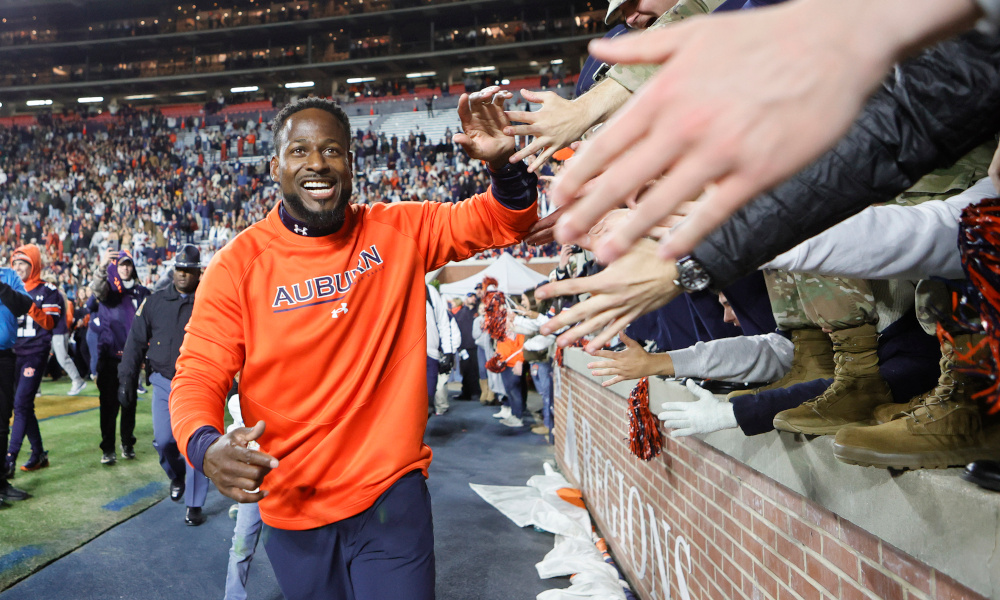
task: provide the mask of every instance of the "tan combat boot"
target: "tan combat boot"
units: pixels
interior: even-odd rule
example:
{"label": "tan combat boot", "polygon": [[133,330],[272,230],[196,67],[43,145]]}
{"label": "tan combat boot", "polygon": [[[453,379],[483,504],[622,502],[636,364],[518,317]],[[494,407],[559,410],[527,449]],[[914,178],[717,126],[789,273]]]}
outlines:
{"label": "tan combat boot", "polygon": [[975,364],[988,357],[988,346],[981,341],[986,337],[981,334],[965,334],[953,336],[954,343],[944,337],[941,342],[941,358],[939,362],[940,374],[936,387],[925,393],[914,397],[907,403],[892,403],[879,406],[874,410],[874,419],[879,425],[904,417],[907,413],[928,402],[941,402],[951,400],[960,401],[981,388],[981,383],[963,372],[962,367]]}
{"label": "tan combat boot", "polygon": [[[981,335],[954,336],[954,344],[942,342],[942,374],[936,389],[913,399],[910,409],[898,414],[889,414],[890,420],[877,426],[844,429],[838,432],[834,445],[835,456],[841,461],[856,465],[899,469],[942,468],[964,465],[975,460],[994,458],[1000,450],[997,439],[1000,429],[993,425],[984,427],[979,402],[972,396],[992,383],[988,380],[968,375],[963,369],[986,359],[989,351]],[[888,409],[881,411],[884,418]]]}
{"label": "tan combat boot", "polygon": [[797,329],[791,331],[791,337],[794,347],[791,369],[781,379],[764,386],[750,390],[738,390],[728,394],[727,399],[737,396],[751,394],[755,395],[760,392],[773,389],[785,388],[800,383],[821,379],[834,377],[834,355],[829,335],[818,329]]}
{"label": "tan combat boot", "polygon": [[823,394],[795,408],[782,411],[775,416],[773,423],[775,428],[784,431],[814,435],[834,434],[845,426],[865,424],[871,420],[875,406],[891,402],[891,394],[878,369],[878,335],[873,325],[864,325],[860,327],[831,332],[830,337],[833,342],[835,368],[834,381]]}
{"label": "tan combat boot", "polygon": [[495,400],[493,391],[489,387],[487,379],[480,379],[479,383],[481,391],[480,399],[481,405],[490,405],[494,404]]}

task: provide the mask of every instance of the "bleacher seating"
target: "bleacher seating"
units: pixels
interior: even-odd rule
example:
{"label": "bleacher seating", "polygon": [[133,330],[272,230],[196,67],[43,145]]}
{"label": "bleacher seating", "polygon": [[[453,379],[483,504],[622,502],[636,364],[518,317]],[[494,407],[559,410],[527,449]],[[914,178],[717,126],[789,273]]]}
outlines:
{"label": "bleacher seating", "polygon": [[386,115],[377,131],[385,134],[388,139],[395,135],[400,138],[407,137],[411,131],[417,133],[418,129],[426,134],[428,143],[436,144],[444,139],[446,129],[450,128],[452,133],[461,132],[461,124],[457,112],[452,110],[436,112],[434,118],[429,118],[424,110],[413,112],[403,112]]}
{"label": "bleacher seating", "polygon": [[185,104],[171,105],[160,107],[160,111],[166,118],[182,118],[199,116],[203,116],[203,104],[197,103],[189,103]]}

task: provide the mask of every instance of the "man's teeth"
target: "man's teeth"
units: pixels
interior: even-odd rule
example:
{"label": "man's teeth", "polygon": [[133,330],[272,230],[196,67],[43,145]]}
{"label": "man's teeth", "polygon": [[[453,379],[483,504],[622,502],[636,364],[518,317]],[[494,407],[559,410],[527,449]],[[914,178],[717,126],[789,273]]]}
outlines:
{"label": "man's teeth", "polygon": [[303,187],[307,189],[313,189],[320,190],[332,188],[332,184],[324,182],[303,182]]}

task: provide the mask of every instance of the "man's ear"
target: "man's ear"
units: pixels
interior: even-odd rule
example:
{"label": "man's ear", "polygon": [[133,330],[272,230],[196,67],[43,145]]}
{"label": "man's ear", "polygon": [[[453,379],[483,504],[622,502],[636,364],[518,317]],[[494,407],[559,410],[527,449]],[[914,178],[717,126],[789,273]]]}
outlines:
{"label": "man's ear", "polygon": [[279,164],[278,157],[275,155],[270,158],[269,165],[270,176],[274,182],[279,182],[280,180],[278,168]]}

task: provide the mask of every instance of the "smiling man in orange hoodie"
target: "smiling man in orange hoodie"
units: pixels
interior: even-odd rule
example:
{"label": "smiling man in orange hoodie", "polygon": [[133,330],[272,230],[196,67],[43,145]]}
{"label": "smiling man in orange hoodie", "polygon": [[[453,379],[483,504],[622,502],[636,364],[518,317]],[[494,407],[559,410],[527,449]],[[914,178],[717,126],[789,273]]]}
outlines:
{"label": "smiling man in orange hoodie", "polygon": [[52,330],[61,317],[63,304],[61,295],[53,285],[43,282],[40,278],[42,263],[40,250],[35,244],[28,244],[17,248],[12,256],[12,266],[23,282],[27,293],[34,302],[28,313],[18,318],[17,338],[14,348],[16,359],[16,388],[14,400],[14,418],[5,466],[5,477],[12,478],[15,471],[16,461],[25,436],[29,441],[32,449],[31,456],[20,468],[24,471],[32,471],[49,466],[48,453],[44,450],[39,427],[34,408],[35,397],[41,383],[51,348]]}
{"label": "smiling man in orange hoodie", "polygon": [[[206,473],[223,494],[241,502],[260,502],[268,555],[285,598],[428,599],[434,596],[433,526],[425,480],[432,450],[422,442],[426,421],[425,273],[488,248],[509,246],[523,238],[536,220],[537,178],[522,164],[508,164],[515,145],[501,130],[508,123],[502,107],[510,92],[489,88],[459,100],[459,114],[465,131],[454,138],[471,157],[487,162],[493,183],[488,191],[458,203],[411,202],[362,206],[350,204],[353,178],[349,120],[332,101],[310,97],[282,108],[273,121],[275,152],[270,163],[272,179],[280,184],[283,200],[265,219],[248,228],[215,255],[202,280],[178,363],[169,400],[176,441],[192,465]],[[236,372],[242,372],[239,393],[244,421],[255,426],[222,435],[226,393]],[[259,442],[260,451],[246,449],[249,441]]]}

